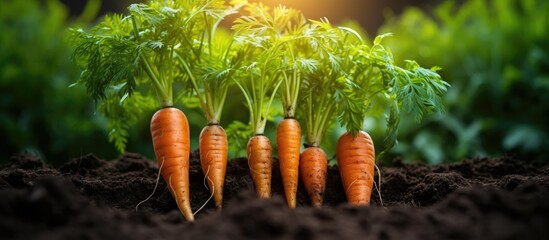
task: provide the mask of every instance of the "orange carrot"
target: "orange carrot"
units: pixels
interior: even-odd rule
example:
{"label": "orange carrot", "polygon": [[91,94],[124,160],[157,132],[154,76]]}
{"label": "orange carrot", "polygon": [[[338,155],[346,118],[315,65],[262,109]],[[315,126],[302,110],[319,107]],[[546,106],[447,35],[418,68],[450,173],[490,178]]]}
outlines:
{"label": "orange carrot", "polygon": [[190,204],[189,185],[189,164],[190,144],[189,127],[187,119],[183,112],[176,108],[172,107],[167,107],[159,110],[153,115],[150,126],[154,149],[160,170],[161,174],[168,185],[169,190],[176,201],[178,207],[184,216],[189,221],[195,221]]}
{"label": "orange carrot", "polygon": [[260,198],[269,198],[271,195],[271,188],[272,166],[273,162],[272,157],[272,149],[270,140],[266,136],[262,135],[256,135],[249,139],[247,146],[247,150],[248,162],[252,178],[256,192]]}
{"label": "orange carrot", "polygon": [[206,177],[210,191],[213,195],[215,203],[217,209],[221,210],[223,199],[223,189],[227,165],[228,153],[228,145],[227,136],[224,129],[219,124],[208,124],[202,131],[200,135],[199,146],[201,165],[203,171]]}
{"label": "orange carrot", "polygon": [[286,118],[280,122],[277,128],[276,139],[277,148],[279,159],[280,170],[287,203],[290,208],[296,208],[296,199],[298,184],[298,175],[300,154],[301,136],[301,128],[298,121],[293,118]]}
{"label": "orange carrot", "polygon": [[313,207],[321,207],[323,203],[324,196],[326,184],[327,168],[327,156],[321,148],[317,147],[307,147],[301,155],[300,164],[300,172],[305,188],[309,195],[310,200]]}
{"label": "orange carrot", "polygon": [[373,142],[370,136],[365,131],[361,131],[355,136],[347,132],[340,137],[337,146],[337,158],[344,189],[345,190],[348,202],[355,205],[369,205],[373,184],[375,157],[375,152]]}

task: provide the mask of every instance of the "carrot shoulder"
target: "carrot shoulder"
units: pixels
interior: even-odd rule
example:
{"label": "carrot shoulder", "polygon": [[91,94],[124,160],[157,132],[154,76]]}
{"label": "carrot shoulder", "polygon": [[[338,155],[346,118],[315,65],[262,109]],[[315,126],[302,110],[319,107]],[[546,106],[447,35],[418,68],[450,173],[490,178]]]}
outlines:
{"label": "carrot shoulder", "polygon": [[321,207],[323,203],[325,190],[326,186],[327,168],[327,157],[325,153],[321,148],[317,147],[307,147],[301,155],[300,164],[300,172],[304,186],[309,196],[311,203],[313,207]]}
{"label": "carrot shoulder", "polygon": [[266,136],[262,135],[256,135],[249,139],[247,146],[247,154],[250,171],[256,192],[260,198],[269,198],[271,195],[271,188],[272,166],[273,162],[272,157],[272,149],[270,140]]}
{"label": "carrot shoulder", "polygon": [[375,151],[372,139],[366,132],[361,131],[355,136],[349,133],[346,133],[341,136],[337,144],[337,159],[341,177],[348,202],[355,205],[369,205],[372,191],[373,183],[375,159]]}
{"label": "carrot shoulder", "polygon": [[298,180],[301,138],[301,128],[298,121],[293,118],[287,118],[280,122],[277,128],[276,138],[276,142],[279,159],[280,170],[286,199],[287,203],[290,208],[296,208],[296,199],[298,184]]}
{"label": "carrot shoulder", "polygon": [[228,155],[228,144],[226,132],[224,130],[219,124],[210,124],[203,129],[200,135],[199,142],[199,146],[201,166],[206,178],[207,183],[211,193],[212,192],[215,203],[217,209],[221,209],[223,200],[223,189],[226,172]]}
{"label": "carrot shoulder", "polygon": [[184,216],[189,221],[195,221],[190,204],[189,183],[189,165],[190,143],[189,127],[187,119],[183,112],[176,108],[172,107],[167,107],[159,110],[152,116],[150,128],[153,142],[153,146],[158,164],[161,169],[161,174],[168,185],[169,190],[176,201],[178,207]]}

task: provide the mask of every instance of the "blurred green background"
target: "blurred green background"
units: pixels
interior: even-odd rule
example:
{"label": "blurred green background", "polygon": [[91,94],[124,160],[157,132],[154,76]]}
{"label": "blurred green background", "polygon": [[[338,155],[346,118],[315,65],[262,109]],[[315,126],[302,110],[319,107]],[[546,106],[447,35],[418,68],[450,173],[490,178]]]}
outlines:
{"label": "blurred green background", "polygon": [[[421,161],[431,163],[451,162],[473,157],[510,155],[520,158],[534,158],[544,160],[549,152],[548,114],[549,108],[549,2],[542,0],[396,1],[362,1],[358,0],[316,1],[313,9],[304,1],[262,1],[269,5],[282,3],[300,9],[310,18],[328,17],[334,24],[349,19],[355,20],[372,39],[377,34],[392,32],[393,36],[383,42],[392,50],[398,65],[403,65],[405,59],[413,59],[425,67],[440,66],[443,79],[453,85],[445,97],[446,113],[429,117],[418,123],[405,116],[401,118],[399,142],[385,158],[380,160],[389,164],[392,158],[400,156],[406,161]],[[0,125],[0,162],[7,161],[11,155],[22,151],[36,153],[51,164],[57,165],[70,159],[90,152],[104,159],[112,159],[120,154],[108,140],[107,124],[104,118],[96,113],[94,101],[79,87],[68,88],[79,78],[79,71],[71,60],[71,47],[65,36],[65,28],[73,26],[88,26],[110,12],[124,12],[126,6],[135,1],[3,0],[0,4]],[[127,150],[153,158],[147,116],[130,133]],[[225,108],[222,125],[227,127],[234,119],[247,123],[248,116],[239,92],[233,88]],[[199,109],[183,109],[190,120],[193,150],[197,147],[197,137],[206,121]],[[367,119],[365,128],[373,137],[375,142],[381,142],[384,135],[384,124],[382,119]],[[337,127],[327,135],[323,146],[329,155],[333,155],[335,142],[344,129]],[[274,140],[274,126],[281,117],[268,124],[268,135]],[[233,150],[230,157],[243,156],[242,151]],[[239,144],[230,142],[236,149]]]}

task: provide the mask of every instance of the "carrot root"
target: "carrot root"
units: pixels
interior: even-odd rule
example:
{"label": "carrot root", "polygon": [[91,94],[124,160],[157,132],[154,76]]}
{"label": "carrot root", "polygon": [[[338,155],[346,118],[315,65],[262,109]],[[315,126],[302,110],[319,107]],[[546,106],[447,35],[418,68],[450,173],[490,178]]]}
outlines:
{"label": "carrot root", "polygon": [[208,186],[213,196],[216,208],[221,211],[223,200],[223,189],[227,166],[228,154],[228,144],[226,132],[220,125],[212,124],[203,128],[199,138],[199,146],[201,166],[207,180]]}
{"label": "carrot root", "polygon": [[160,169],[161,174],[168,185],[169,190],[176,202],[181,212],[188,221],[194,221],[194,216],[190,205],[189,182],[189,165],[190,143],[189,127],[187,119],[183,112],[176,108],[169,107],[158,110],[152,117],[150,127],[155,155]]}
{"label": "carrot root", "polygon": [[343,134],[338,141],[337,146],[337,157],[341,178],[348,202],[354,205],[369,205],[371,196],[374,179],[375,151],[372,139],[366,132],[361,131],[355,137],[348,133]]}
{"label": "carrot root", "polygon": [[280,122],[277,128],[276,138],[276,142],[279,159],[280,170],[285,194],[287,205],[291,208],[295,208],[296,204],[298,184],[300,151],[301,139],[301,128],[298,121],[293,118],[287,118]]}
{"label": "carrot root", "polygon": [[248,162],[250,169],[251,176],[254,183],[255,190],[259,198],[269,198],[271,195],[271,187],[272,167],[273,163],[272,156],[272,149],[270,140],[266,136],[262,135],[256,135],[249,139],[247,146],[247,152]]}
{"label": "carrot root", "polygon": [[327,157],[325,153],[321,148],[317,147],[307,147],[301,155],[300,164],[300,172],[305,188],[308,193],[311,203],[313,207],[321,207],[323,203],[325,190],[326,186],[327,168]]}

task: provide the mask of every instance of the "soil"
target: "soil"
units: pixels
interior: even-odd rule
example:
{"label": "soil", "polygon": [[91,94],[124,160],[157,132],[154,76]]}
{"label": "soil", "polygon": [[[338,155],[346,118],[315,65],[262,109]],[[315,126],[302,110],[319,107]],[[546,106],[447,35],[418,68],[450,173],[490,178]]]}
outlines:
{"label": "soil", "polygon": [[[549,239],[549,165],[508,157],[471,159],[458,163],[439,165],[405,164],[399,159],[395,159],[392,167],[381,167],[381,198],[377,192],[372,193],[372,206],[358,207],[346,204],[337,166],[329,168],[324,208],[312,208],[301,184],[298,193],[298,208],[289,210],[285,204],[279,171],[275,161],[272,183],[273,197],[264,201],[255,197],[246,159],[239,158],[229,161],[224,192],[225,201],[222,212],[214,210],[214,201],[209,201],[197,215],[194,223],[185,222],[169,193],[164,181],[160,180],[155,191],[158,168],[155,162],[137,154],[127,153],[116,159],[105,161],[91,154],[76,158],[57,168],[49,166],[33,155],[19,154],[12,157],[10,162],[0,168],[0,238],[5,239],[277,239],[514,239]],[[192,153],[190,174],[192,206],[195,211],[208,200],[209,193],[204,184],[196,153]]]}

